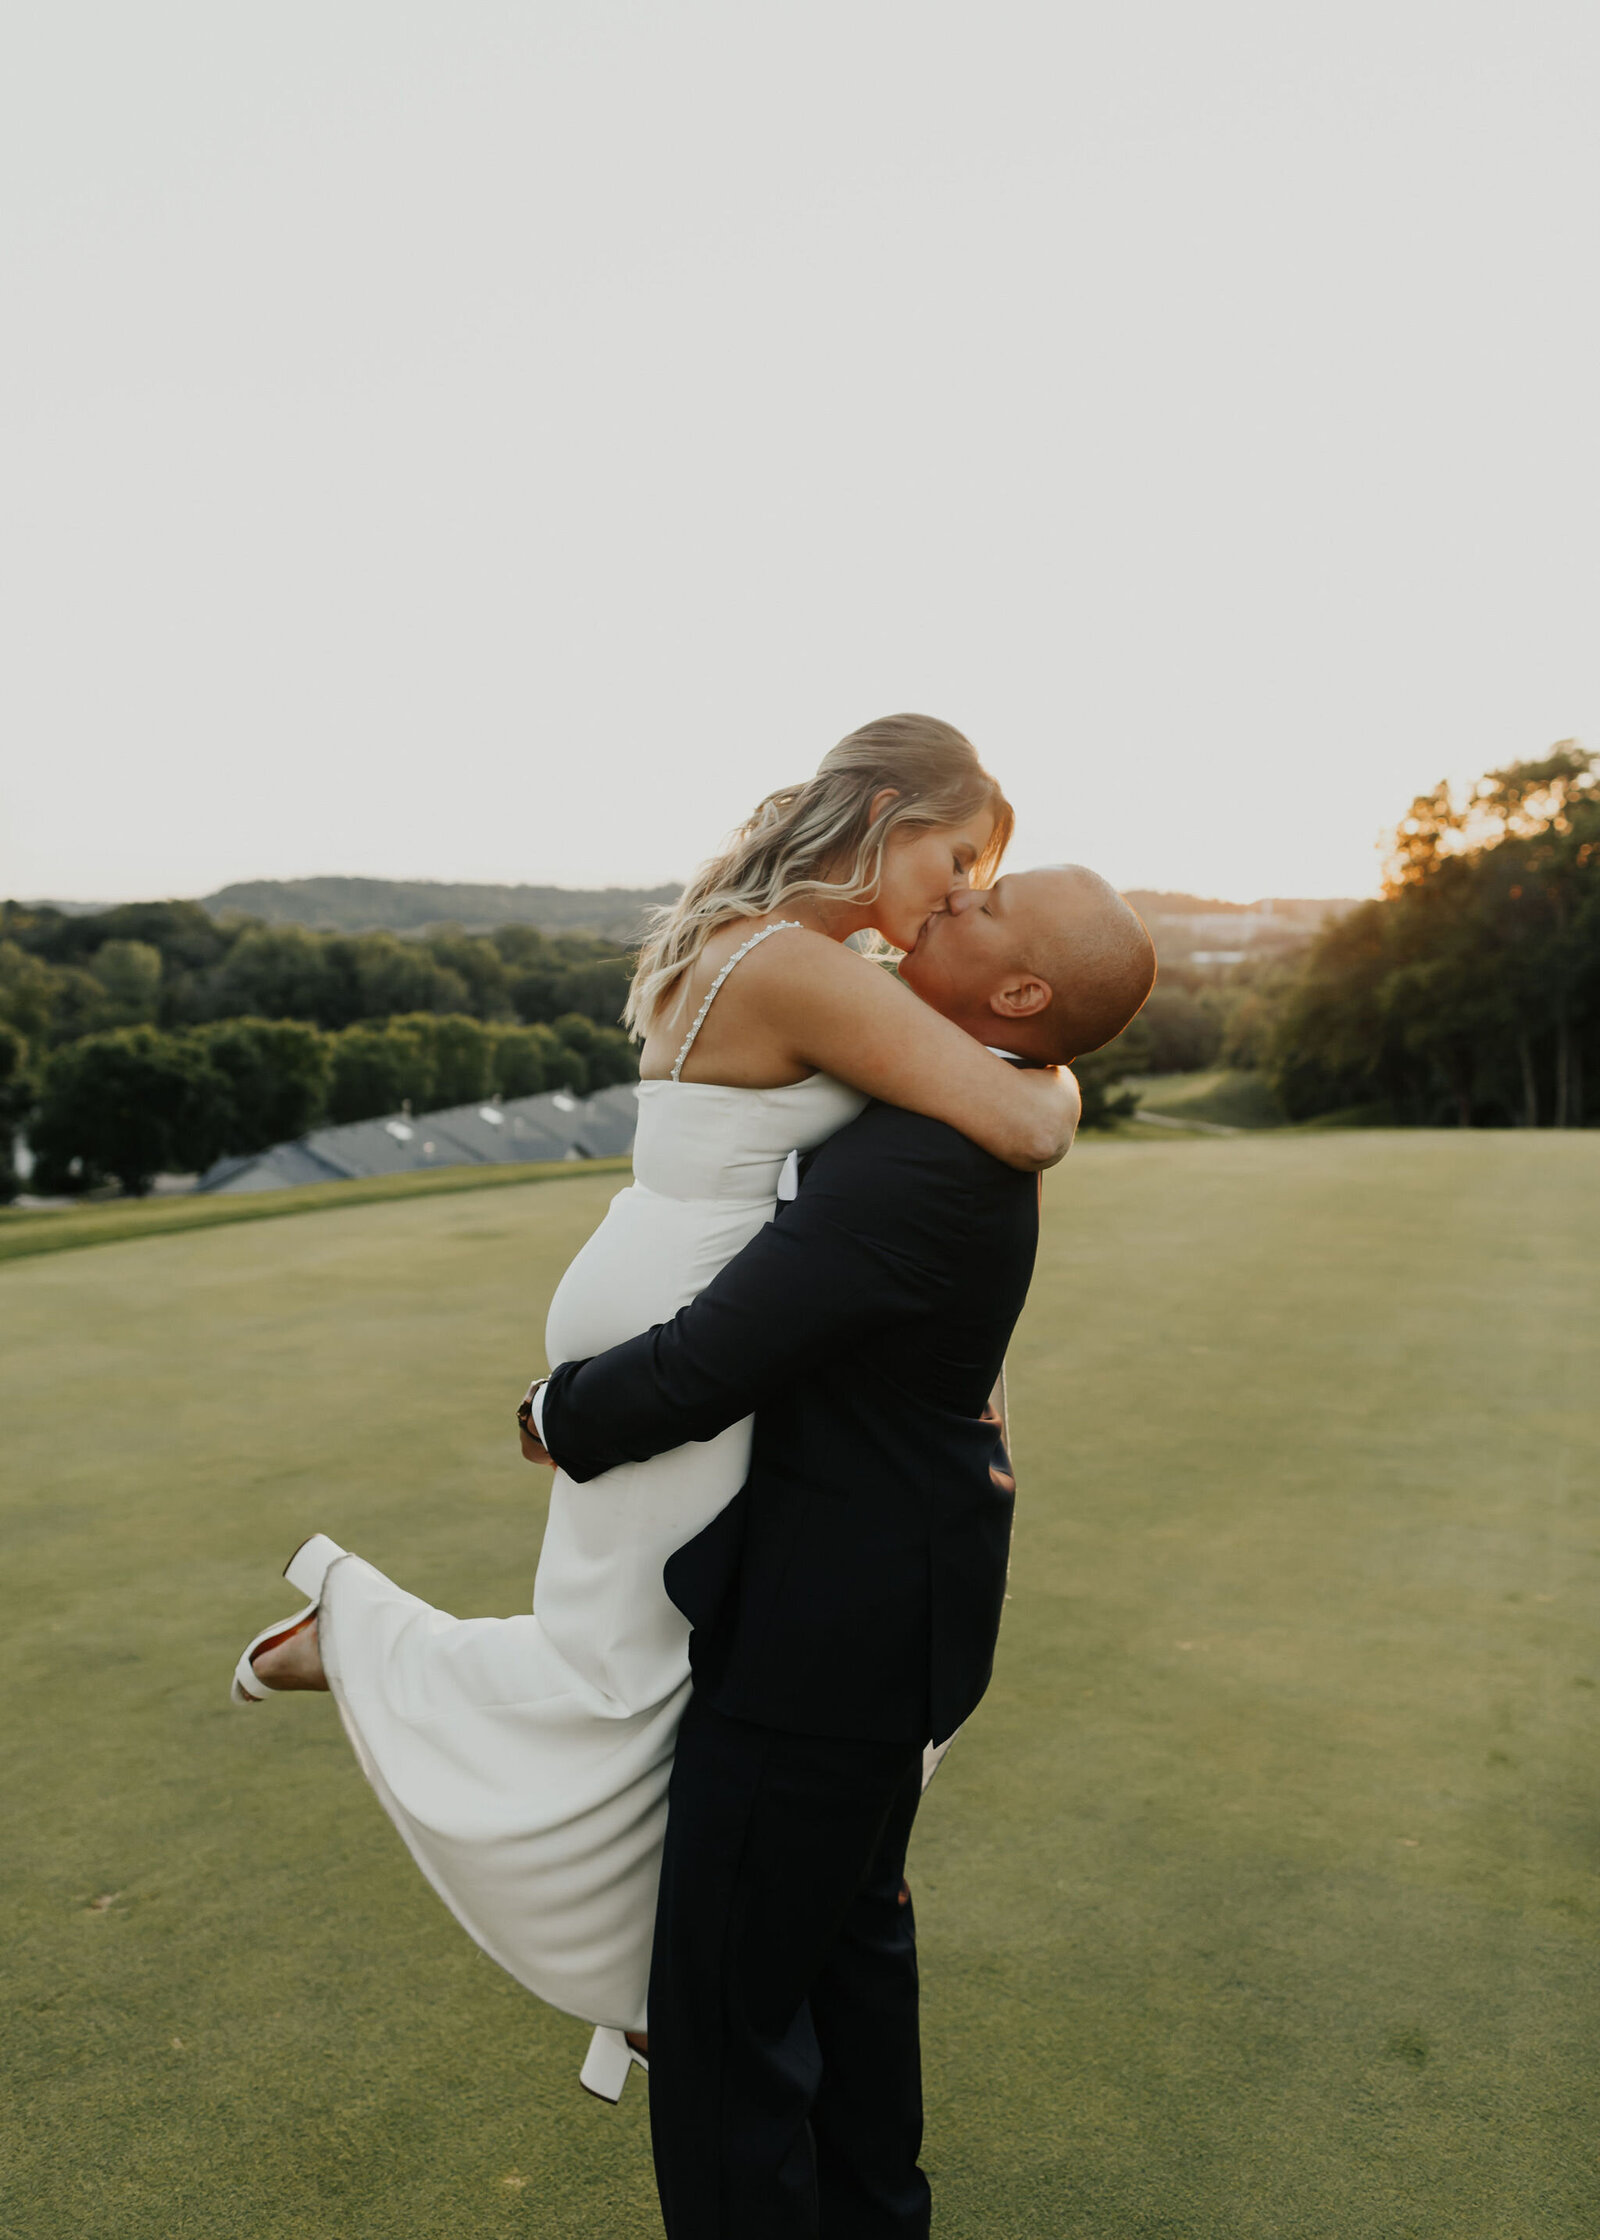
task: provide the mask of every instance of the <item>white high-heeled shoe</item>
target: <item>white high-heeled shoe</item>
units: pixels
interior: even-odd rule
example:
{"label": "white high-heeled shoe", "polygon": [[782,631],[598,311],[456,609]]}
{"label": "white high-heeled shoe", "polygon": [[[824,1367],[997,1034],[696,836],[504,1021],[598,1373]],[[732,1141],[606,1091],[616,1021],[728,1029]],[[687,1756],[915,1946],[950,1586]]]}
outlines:
{"label": "white high-heeled shoe", "polygon": [[255,1673],[252,1660],[263,1649],[282,1640],[317,1613],[329,1565],[347,1552],[327,1535],[315,1534],[300,1545],[285,1568],[283,1576],[309,1599],[307,1607],[292,1617],[282,1618],[255,1635],[239,1659],[232,1682],[231,1699],[235,1704],[259,1702],[280,1691],[269,1688]]}
{"label": "white high-heeled shoe", "polygon": [[632,2067],[636,2065],[648,2074],[648,2058],[629,2043],[624,2031],[603,2027],[596,2027],[580,2075],[580,2085],[593,2095],[614,2104],[619,2101]]}

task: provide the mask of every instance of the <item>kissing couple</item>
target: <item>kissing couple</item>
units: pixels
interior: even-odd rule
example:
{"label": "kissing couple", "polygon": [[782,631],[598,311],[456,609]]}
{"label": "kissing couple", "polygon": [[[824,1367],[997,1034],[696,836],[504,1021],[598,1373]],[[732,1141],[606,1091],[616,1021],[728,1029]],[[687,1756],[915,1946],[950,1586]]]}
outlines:
{"label": "kissing couple", "polygon": [[[1080,1103],[1067,1062],[1116,1036],[1149,993],[1155,964],[1146,929],[1106,882],[1078,866],[998,877],[1014,814],[968,740],[942,721],[906,714],[868,724],[827,753],[812,780],[775,791],[657,922],[643,947],[625,1018],[643,1044],[634,1175],[563,1276],[549,1309],[545,1356],[556,1365],[518,1410],[523,1454],[556,1470],[530,1614],[461,1620],[430,1607],[321,1533],[301,1547],[286,1572],[311,1606],[261,1633],[238,1661],[234,1699],[331,1688],[359,1762],[426,1878],[480,1946],[538,1997],[597,2026],[582,2081],[615,2100],[634,2061],[647,2066],[655,2169],[668,2240],[909,2240],[926,2234],[915,1929],[904,1859],[927,1768],[981,1699],[991,1670],[1008,1566],[1014,1486],[995,1391],[1035,1261],[1041,1174],[1070,1148]],[[877,934],[879,959],[845,945]]]}

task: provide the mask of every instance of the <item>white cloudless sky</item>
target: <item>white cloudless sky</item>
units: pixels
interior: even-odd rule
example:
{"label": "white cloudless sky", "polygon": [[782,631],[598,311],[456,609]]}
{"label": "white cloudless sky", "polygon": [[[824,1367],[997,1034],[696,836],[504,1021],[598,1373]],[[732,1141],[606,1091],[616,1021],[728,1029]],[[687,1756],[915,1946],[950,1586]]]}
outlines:
{"label": "white cloudless sky", "polygon": [[1229,896],[1370,891],[1378,836],[1420,788],[1600,733],[1596,279],[1600,272],[1600,13],[1591,0],[1022,4],[1006,0],[294,0],[56,0],[5,11],[0,46],[0,893],[117,899],[319,872],[591,884],[681,877],[754,802],[872,714],[923,708],[965,728],[1019,806],[1018,863],[1081,857],[1119,880]]}

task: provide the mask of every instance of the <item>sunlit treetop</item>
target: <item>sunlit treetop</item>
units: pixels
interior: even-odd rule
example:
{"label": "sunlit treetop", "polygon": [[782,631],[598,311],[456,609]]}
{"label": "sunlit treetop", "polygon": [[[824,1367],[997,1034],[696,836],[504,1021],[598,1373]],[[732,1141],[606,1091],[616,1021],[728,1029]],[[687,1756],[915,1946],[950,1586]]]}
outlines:
{"label": "sunlit treetop", "polygon": [[1575,861],[1586,866],[1600,845],[1600,779],[1594,753],[1567,739],[1539,760],[1513,763],[1483,776],[1458,801],[1447,780],[1417,798],[1397,829],[1384,880],[1390,895],[1433,878],[1445,860],[1494,848],[1509,839],[1534,840],[1547,837],[1575,843]]}

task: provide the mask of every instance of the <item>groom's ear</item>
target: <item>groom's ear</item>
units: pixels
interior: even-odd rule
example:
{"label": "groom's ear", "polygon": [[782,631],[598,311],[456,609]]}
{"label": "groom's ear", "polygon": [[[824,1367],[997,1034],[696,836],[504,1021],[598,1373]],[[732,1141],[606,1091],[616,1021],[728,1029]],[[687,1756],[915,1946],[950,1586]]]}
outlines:
{"label": "groom's ear", "polygon": [[1020,973],[1005,982],[989,999],[988,1008],[997,1016],[1006,1020],[1017,1020],[1035,1016],[1048,1009],[1053,999],[1053,992],[1049,984],[1035,974]]}

